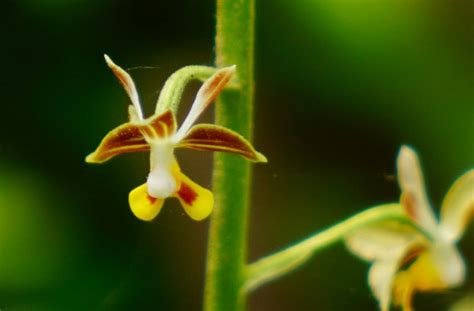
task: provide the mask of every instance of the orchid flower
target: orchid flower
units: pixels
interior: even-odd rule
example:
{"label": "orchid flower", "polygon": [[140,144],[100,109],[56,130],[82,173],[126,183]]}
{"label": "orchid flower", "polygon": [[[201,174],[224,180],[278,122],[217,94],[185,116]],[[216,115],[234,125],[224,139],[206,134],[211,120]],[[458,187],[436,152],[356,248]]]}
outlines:
{"label": "orchid flower", "polygon": [[144,151],[150,151],[150,171],[146,183],[132,190],[129,195],[129,203],[132,211],[139,219],[150,221],[158,215],[166,198],[177,197],[186,212],[193,220],[202,220],[210,214],[213,208],[213,194],[208,190],[198,185],[182,173],[174,154],[175,148],[189,148],[198,150],[219,151],[234,153],[254,162],[266,162],[266,158],[254,149],[248,141],[238,134],[231,130],[217,125],[209,124],[194,125],[197,119],[214,100],[230,80],[235,71],[235,66],[219,69],[215,74],[205,81],[199,90],[188,114],[178,129],[175,116],[171,110],[166,110],[162,113],[156,113],[148,118],[144,118],[135,84],[129,74],[105,55],[106,62],[126,91],[132,103],[129,107],[129,122],[121,125],[110,131],[104,138],[96,150],[86,158],[86,162],[93,163],[102,163],[117,155],[124,153]]}
{"label": "orchid flower", "polygon": [[369,273],[368,281],[374,295],[379,302],[382,310],[389,310],[391,304],[400,305],[405,311],[412,310],[412,296],[417,291],[434,291],[462,285],[465,277],[465,264],[456,244],[461,237],[474,213],[474,169],[470,170],[455,181],[442,202],[440,220],[436,219],[427,197],[422,173],[416,152],[409,147],[403,146],[400,151],[397,162],[399,184],[402,192],[399,204],[404,210],[408,218],[412,221],[413,225],[390,222],[385,222],[372,225],[356,230],[346,240],[348,248],[356,255],[372,263]]}

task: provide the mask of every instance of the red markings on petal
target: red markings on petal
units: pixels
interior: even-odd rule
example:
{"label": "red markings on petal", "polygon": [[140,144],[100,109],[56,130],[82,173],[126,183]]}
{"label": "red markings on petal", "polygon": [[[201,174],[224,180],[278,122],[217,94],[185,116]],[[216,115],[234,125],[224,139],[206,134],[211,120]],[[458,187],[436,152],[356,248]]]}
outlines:
{"label": "red markings on petal", "polygon": [[182,181],[180,189],[177,194],[185,203],[191,206],[196,199],[198,195],[189,185]]}
{"label": "red markings on petal", "polygon": [[117,155],[124,153],[132,152],[149,151],[149,146],[144,137],[139,126],[128,123],[126,123],[109,132],[104,138],[95,151],[86,158],[86,162],[93,163],[102,163]]}
{"label": "red markings on petal", "polygon": [[119,66],[114,63],[107,55],[104,55],[107,64],[124,88],[132,102],[140,119],[143,119],[142,113],[136,88],[132,78],[126,71]]}
{"label": "red markings on petal", "polygon": [[209,124],[200,124],[193,127],[183,139],[179,146],[198,150],[219,151],[238,154],[249,160],[256,162],[267,162],[267,159],[260,153],[256,151],[248,141],[237,133],[226,128],[220,126]]}
{"label": "red markings on petal", "polygon": [[235,66],[220,69],[212,76],[207,80],[204,83],[199,90],[189,112],[178,131],[177,136],[177,140],[181,140],[187,133],[188,131],[198,118],[204,111],[216,98],[230,80],[235,71]]}
{"label": "red markings on petal", "polygon": [[154,204],[156,202],[157,198],[155,198],[149,195],[147,195],[147,200],[151,203],[149,204]]}
{"label": "red markings on petal", "polygon": [[228,67],[221,69],[203,84],[197,95],[197,99],[202,100],[203,106],[203,110],[211,103],[213,102],[226,85],[230,80],[235,70],[234,66]]}
{"label": "red markings on petal", "polygon": [[96,151],[91,154],[86,158],[86,162],[93,163],[101,163],[106,161],[115,156],[123,153],[132,152],[149,151],[150,148],[147,139],[162,138],[167,137],[175,133],[176,129],[176,123],[174,115],[171,111],[168,110],[162,114],[152,117],[142,124],[138,124],[126,123],[114,129],[107,134],[102,141]]}
{"label": "red markings on petal", "polygon": [[171,110],[167,110],[163,114],[154,116],[147,120],[148,126],[153,132],[155,136],[161,138],[170,136],[174,134],[176,130],[176,122],[174,114]]}
{"label": "red markings on petal", "polygon": [[418,210],[416,205],[417,203],[414,196],[412,195],[408,192],[405,192],[401,194],[400,202],[408,216],[414,221],[417,222],[420,220],[416,210]]}

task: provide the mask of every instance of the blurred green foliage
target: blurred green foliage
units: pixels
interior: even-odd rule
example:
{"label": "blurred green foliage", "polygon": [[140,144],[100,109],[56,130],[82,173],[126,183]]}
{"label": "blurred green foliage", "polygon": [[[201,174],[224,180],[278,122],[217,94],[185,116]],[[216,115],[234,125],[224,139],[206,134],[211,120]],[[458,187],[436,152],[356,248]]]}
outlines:
{"label": "blurred green foliage", "polygon": [[[87,166],[83,160],[108,130],[126,120],[127,98],[103,62],[102,53],[108,53],[123,67],[153,66],[131,70],[145,103],[145,110],[151,112],[163,81],[175,70],[187,64],[213,64],[214,1],[172,1],[10,0],[2,2],[2,61],[4,94],[0,144],[0,309],[5,310],[121,310],[154,308],[168,310],[198,310],[202,303],[207,222],[195,223],[185,217],[177,204],[168,202],[161,215],[152,224],[135,220],[127,205],[127,193],[147,177],[147,156],[134,155],[120,157],[103,166]],[[256,109],[255,146],[269,157],[269,165],[255,167],[250,255],[253,260],[369,206],[398,199],[398,188],[393,178],[395,154],[403,142],[418,149],[436,210],[451,182],[474,163],[474,116],[473,1],[359,1],[351,0],[257,1]],[[323,253],[299,272],[257,291],[250,299],[250,310],[319,310],[375,309],[376,304],[366,285],[367,266],[338,246]],[[420,310],[441,310],[474,290],[471,272],[466,286],[439,294],[416,296]],[[191,177],[209,186],[210,157],[193,151],[178,153]],[[472,272],[474,268],[473,226],[460,245]],[[192,92],[187,92],[185,103],[190,103]]]}

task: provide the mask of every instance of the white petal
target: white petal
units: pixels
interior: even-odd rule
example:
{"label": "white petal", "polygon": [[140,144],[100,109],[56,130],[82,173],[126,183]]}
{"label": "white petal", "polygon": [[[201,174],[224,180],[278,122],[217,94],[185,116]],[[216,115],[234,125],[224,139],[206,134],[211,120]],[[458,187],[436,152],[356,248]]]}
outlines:
{"label": "white petal", "polygon": [[123,69],[117,65],[111,60],[109,56],[105,54],[104,57],[106,62],[109,67],[113,72],[126,91],[135,109],[136,114],[140,120],[143,120],[143,114],[141,108],[137,91],[133,80],[129,74]]}
{"label": "white petal", "polygon": [[376,260],[369,270],[369,285],[374,295],[379,302],[382,311],[388,311],[390,308],[395,279],[400,267],[405,259],[410,256],[410,251],[415,251],[420,246],[417,240],[412,240],[394,248],[397,250],[390,250],[390,257],[386,256],[381,256],[380,259]]}
{"label": "white petal", "polygon": [[159,198],[161,199],[169,197],[173,195],[177,192],[179,185],[177,179],[177,173],[179,170],[174,154],[174,146],[166,142],[157,141],[150,144],[150,163],[151,169],[147,181],[147,187],[149,195],[155,198]]}
{"label": "white petal", "polygon": [[150,173],[147,180],[148,194],[155,198],[162,199],[167,198],[171,196],[177,192],[177,183],[176,179],[169,168],[164,168],[160,166],[156,166]]}
{"label": "white petal", "polygon": [[463,259],[461,255],[455,246],[447,243],[434,245],[430,250],[430,257],[433,261],[433,265],[437,271],[442,282],[446,287],[453,287],[461,285],[464,281],[466,272],[465,264]]}
{"label": "white petal", "polygon": [[376,261],[371,267],[369,273],[369,284],[372,291],[379,303],[381,310],[388,311],[391,303],[391,297],[394,280],[400,264],[400,258],[395,258],[391,260],[380,261]]}
{"label": "white petal", "polygon": [[203,84],[199,90],[188,114],[175,136],[175,142],[179,142],[185,135],[201,114],[215,99],[230,80],[235,71],[235,64],[234,66],[226,67],[219,70],[207,80]]}
{"label": "white petal", "polygon": [[426,242],[424,238],[411,226],[392,221],[387,221],[372,225],[369,225],[350,234],[346,239],[346,244],[350,251],[356,255],[368,261],[387,259],[390,259],[396,257],[406,249],[407,245],[411,245],[414,243],[425,244]]}
{"label": "white petal", "polygon": [[457,241],[461,236],[468,225],[469,221],[474,215],[474,168],[460,177],[453,185],[448,192],[442,204],[441,211],[441,229],[445,238],[449,241]]}
{"label": "white petal", "polygon": [[429,203],[426,193],[423,176],[418,158],[416,152],[411,148],[407,146],[402,146],[397,159],[398,176],[399,182],[402,192],[402,202],[410,217],[418,224],[430,233],[435,234],[437,227],[435,217]]}

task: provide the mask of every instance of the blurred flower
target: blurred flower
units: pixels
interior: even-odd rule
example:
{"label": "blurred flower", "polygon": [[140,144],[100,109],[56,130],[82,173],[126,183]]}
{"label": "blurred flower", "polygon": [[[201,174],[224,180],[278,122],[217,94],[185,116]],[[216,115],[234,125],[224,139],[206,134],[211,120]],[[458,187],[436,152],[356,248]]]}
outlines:
{"label": "blurred flower", "polygon": [[473,294],[472,292],[467,295],[454,303],[454,304],[450,306],[449,311],[470,311],[474,310],[474,292]]}
{"label": "blurred flower", "polygon": [[201,114],[214,100],[230,80],[235,70],[235,66],[227,67],[219,70],[204,83],[199,90],[188,114],[178,130],[175,116],[171,109],[144,119],[135,85],[128,73],[118,66],[106,55],[106,61],[126,91],[132,103],[129,107],[130,121],[117,127],[108,133],[95,151],[85,159],[90,163],[102,163],[119,154],[130,152],[150,151],[150,171],[147,182],[131,191],[129,195],[129,203],[132,211],[140,219],[149,221],[156,217],[162,207],[164,200],[169,197],[177,197],[188,215],[195,220],[201,220],[205,218],[211,213],[213,206],[213,194],[208,190],[196,184],[182,173],[174,155],[174,149],[181,147],[199,150],[222,151],[238,154],[251,161],[258,162],[266,162],[266,158],[255,150],[248,141],[238,134],[226,128],[211,124],[205,124],[193,125]]}
{"label": "blurred flower", "polygon": [[463,283],[465,276],[465,264],[456,246],[474,212],[474,169],[470,170],[459,178],[449,190],[442,204],[440,222],[436,220],[426,194],[423,177],[417,155],[413,149],[403,145],[400,151],[397,161],[399,183],[402,192],[400,202],[408,217],[416,226],[392,222],[385,222],[372,225],[356,231],[348,237],[346,241],[349,248],[353,253],[366,260],[373,262],[369,272],[369,284],[375,296],[379,301],[382,310],[389,310],[393,294],[395,304],[402,306],[404,310],[412,310],[411,303],[413,294],[417,291],[432,291],[457,286]]}

